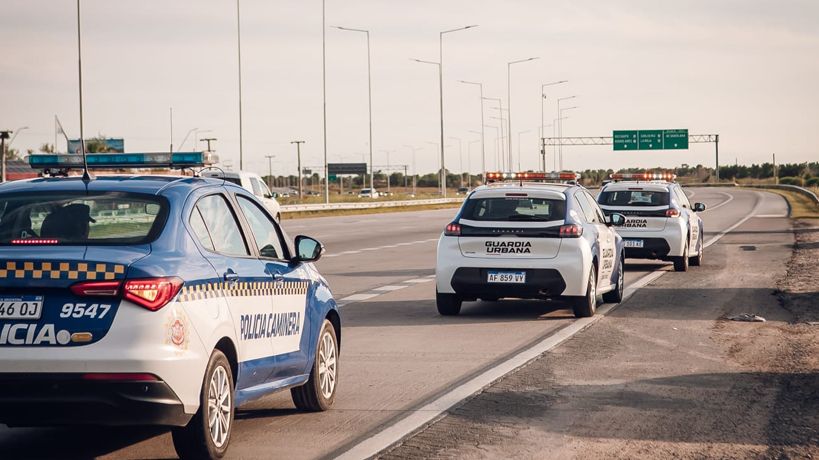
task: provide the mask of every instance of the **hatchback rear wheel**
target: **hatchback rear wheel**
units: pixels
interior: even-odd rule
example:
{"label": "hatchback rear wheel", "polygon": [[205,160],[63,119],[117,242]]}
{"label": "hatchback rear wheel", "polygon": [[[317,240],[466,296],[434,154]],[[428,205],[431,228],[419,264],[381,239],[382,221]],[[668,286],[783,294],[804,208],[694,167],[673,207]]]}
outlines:
{"label": "hatchback rear wheel", "polygon": [[589,274],[587,288],[585,296],[572,298],[572,304],[574,315],[579,318],[584,317],[590,317],[595,314],[597,303],[597,292],[596,288],[597,284],[595,271],[595,267],[593,265]]}
{"label": "hatchback rear wheel", "polygon": [[436,292],[436,304],[439,314],[446,316],[454,316],[459,314],[463,300],[456,294],[444,294]]}

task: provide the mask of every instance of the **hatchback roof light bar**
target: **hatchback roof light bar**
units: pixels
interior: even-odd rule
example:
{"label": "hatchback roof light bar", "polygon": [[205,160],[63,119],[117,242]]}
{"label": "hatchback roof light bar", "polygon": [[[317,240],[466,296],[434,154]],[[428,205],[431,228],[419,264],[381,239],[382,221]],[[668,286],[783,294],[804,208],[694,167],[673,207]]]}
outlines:
{"label": "hatchback roof light bar", "polygon": [[[180,169],[198,167],[204,167],[218,162],[218,158],[215,154],[208,152],[161,152],[157,153],[90,153],[86,155],[88,169],[152,168],[171,169]],[[33,154],[28,156],[28,162],[32,169],[67,171],[71,169],[83,169],[83,155],[69,154]]]}
{"label": "hatchback roof light bar", "polygon": [[655,172],[631,173],[619,173],[611,174],[610,178],[615,181],[631,180],[632,181],[673,181],[677,178],[674,173],[667,171],[659,171]]}
{"label": "hatchback roof light bar", "polygon": [[580,178],[580,174],[572,171],[548,172],[528,172],[487,172],[487,183],[503,181],[578,181]]}

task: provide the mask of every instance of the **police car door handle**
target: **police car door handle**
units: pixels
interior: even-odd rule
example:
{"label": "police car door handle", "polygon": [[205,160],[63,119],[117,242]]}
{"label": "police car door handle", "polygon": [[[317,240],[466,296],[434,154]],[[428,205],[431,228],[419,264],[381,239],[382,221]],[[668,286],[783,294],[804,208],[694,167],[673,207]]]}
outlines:
{"label": "police car door handle", "polygon": [[280,282],[284,281],[284,276],[280,273],[273,273],[272,276],[274,281],[276,282]]}
{"label": "police car door handle", "polygon": [[231,270],[228,270],[224,275],[224,279],[225,281],[230,283],[234,283],[238,282],[239,278],[238,274]]}

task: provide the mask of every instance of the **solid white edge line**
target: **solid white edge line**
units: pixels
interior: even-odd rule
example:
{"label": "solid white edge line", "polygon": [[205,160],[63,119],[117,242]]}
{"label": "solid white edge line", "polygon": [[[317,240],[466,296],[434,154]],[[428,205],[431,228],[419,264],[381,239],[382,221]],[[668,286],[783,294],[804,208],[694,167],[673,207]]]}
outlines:
{"label": "solid white edge line", "polygon": [[[354,446],[335,458],[343,460],[356,460],[372,457],[401,441],[409,435],[433,421],[452,407],[490,385],[495,381],[557,346],[604,317],[611,311],[632,296],[639,289],[658,279],[670,271],[667,266],[643,276],[625,289],[622,302],[617,304],[606,304],[597,310],[597,314],[590,318],[580,318],[554,333],[542,341],[460,385],[420,408],[407,411],[409,415]],[[756,193],[758,198],[752,212],[730,227],[709,240],[704,247],[709,247],[754,216],[762,201],[758,191]]]}
{"label": "solid white edge line", "polygon": [[728,197],[728,200],[727,200],[716,205],[703,211],[703,212],[707,212],[715,210],[729,203],[734,200],[734,196],[724,192],[716,192]]}

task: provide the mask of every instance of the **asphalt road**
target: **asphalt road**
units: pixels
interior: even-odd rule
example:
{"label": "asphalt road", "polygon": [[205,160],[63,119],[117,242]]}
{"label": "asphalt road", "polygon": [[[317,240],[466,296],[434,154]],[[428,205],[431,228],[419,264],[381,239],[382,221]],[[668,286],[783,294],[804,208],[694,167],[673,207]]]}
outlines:
{"label": "asphalt road", "polygon": [[[443,318],[437,314],[434,304],[434,283],[435,241],[455,210],[441,210],[289,220],[283,224],[292,237],[302,233],[322,239],[329,252],[318,264],[343,307],[343,337],[339,393],[334,408],[326,413],[297,413],[287,391],[255,402],[251,407],[238,413],[229,458],[317,458],[336,455],[463,381],[525,349],[575,321],[570,311],[558,302],[511,301],[494,303],[466,302],[460,316]],[[164,430],[123,428],[0,429],[0,447],[3,458],[62,457],[145,458],[176,458],[169,435]],[[756,191],[703,188],[691,190],[692,200],[706,203],[710,209],[703,213],[707,239],[729,229],[750,214],[782,215],[784,201],[778,196]],[[669,270],[669,264],[639,261],[627,263],[627,286],[653,270]]]}

